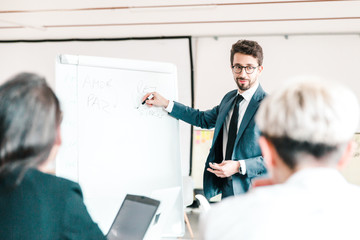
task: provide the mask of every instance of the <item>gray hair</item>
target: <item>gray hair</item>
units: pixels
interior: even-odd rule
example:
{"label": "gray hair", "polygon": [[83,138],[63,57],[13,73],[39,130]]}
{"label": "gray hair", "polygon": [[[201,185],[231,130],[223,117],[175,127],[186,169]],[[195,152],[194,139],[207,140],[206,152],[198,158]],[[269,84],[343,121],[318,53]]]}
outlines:
{"label": "gray hair", "polygon": [[286,138],[301,142],[306,142],[312,144],[322,144],[330,146],[334,146],[345,143],[351,139],[356,131],[359,123],[359,106],[357,98],[351,90],[340,84],[332,82],[325,82],[318,79],[309,79],[305,81],[297,81],[275,92],[266,98],[262,103],[256,117],[256,121],[262,133],[271,138]]}

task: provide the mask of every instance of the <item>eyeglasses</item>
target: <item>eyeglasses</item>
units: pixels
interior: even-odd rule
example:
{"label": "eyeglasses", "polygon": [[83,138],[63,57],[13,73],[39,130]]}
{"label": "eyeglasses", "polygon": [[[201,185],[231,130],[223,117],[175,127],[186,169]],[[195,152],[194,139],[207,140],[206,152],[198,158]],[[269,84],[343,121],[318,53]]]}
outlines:
{"label": "eyeglasses", "polygon": [[249,66],[234,65],[233,67],[232,65],[233,72],[238,74],[242,72],[243,69],[245,69],[245,72],[248,74],[252,74],[254,71],[258,66],[257,67]]}

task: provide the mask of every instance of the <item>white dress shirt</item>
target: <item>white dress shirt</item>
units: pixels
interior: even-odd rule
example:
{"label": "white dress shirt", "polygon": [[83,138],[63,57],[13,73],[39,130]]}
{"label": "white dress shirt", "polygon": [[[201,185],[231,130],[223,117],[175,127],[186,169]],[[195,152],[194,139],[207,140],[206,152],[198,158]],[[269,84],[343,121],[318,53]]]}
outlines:
{"label": "white dress shirt", "polygon": [[232,240],[236,239],[257,240],[271,239],[282,240],[337,239],[360,239],[359,227],[360,221],[360,187],[348,183],[337,170],[330,168],[309,168],[293,174],[285,183],[271,186],[260,187],[253,189],[246,194],[234,197],[230,197],[217,204],[201,218],[200,226],[201,240]]}

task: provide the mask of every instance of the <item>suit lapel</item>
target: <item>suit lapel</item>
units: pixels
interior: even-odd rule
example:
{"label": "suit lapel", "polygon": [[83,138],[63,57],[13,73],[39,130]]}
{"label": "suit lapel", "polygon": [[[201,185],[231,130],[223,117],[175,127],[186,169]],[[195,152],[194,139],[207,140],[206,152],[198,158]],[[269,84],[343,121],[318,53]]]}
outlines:
{"label": "suit lapel", "polygon": [[265,94],[265,93],[260,85],[259,85],[258,89],[257,89],[252,98],[250,101],[240,125],[235,142],[235,147],[241,137],[245,129],[256,112],[259,106],[262,99],[264,98]]}
{"label": "suit lapel", "polygon": [[236,94],[234,94],[234,96],[229,99],[229,101],[224,104],[224,106],[223,110],[219,113],[219,117],[217,121],[216,122],[214,137],[213,139],[214,139],[213,143],[215,143],[215,139],[216,140],[221,129],[222,128],[227,115],[228,115],[228,113],[231,108],[236,96]]}

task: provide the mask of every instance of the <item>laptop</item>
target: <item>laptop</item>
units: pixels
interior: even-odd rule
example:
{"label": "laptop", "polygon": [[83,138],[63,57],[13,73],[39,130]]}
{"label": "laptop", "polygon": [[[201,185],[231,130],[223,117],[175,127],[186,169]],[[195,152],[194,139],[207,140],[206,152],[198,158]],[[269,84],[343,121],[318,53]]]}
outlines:
{"label": "laptop", "polygon": [[142,196],[134,195],[127,194],[112,224],[106,237],[109,240],[142,240],[144,237],[155,215],[160,203],[160,201],[150,198]]}

